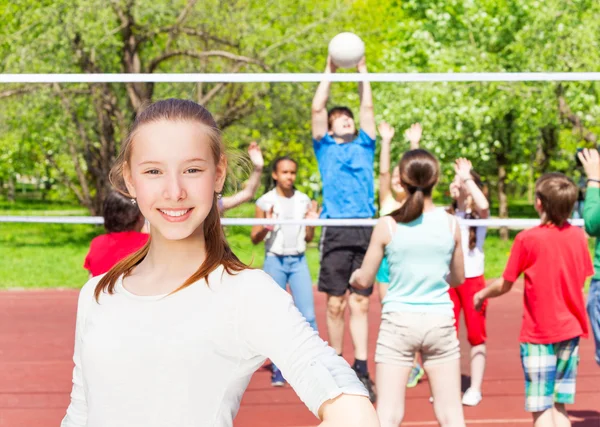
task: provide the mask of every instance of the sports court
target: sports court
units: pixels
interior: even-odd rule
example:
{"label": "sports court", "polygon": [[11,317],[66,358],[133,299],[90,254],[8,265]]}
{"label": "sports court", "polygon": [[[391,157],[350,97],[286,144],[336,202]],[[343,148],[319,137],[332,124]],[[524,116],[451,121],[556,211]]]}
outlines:
{"label": "sports court", "polygon": [[[0,427],[50,427],[59,425],[68,404],[71,387],[72,353],[75,313],[78,292],[70,290],[25,292],[21,291],[0,292],[0,346],[3,350],[0,357]],[[518,283],[506,297],[491,301],[488,316],[488,362],[483,391],[484,399],[476,408],[465,407],[466,425],[486,427],[531,425],[530,415],[523,410],[524,396],[522,373],[518,349],[518,333],[521,321],[522,299],[522,284]],[[282,389],[271,387],[269,370],[263,368],[255,374],[245,394],[235,423],[235,427],[300,427],[317,426],[318,422],[300,401],[289,385]],[[574,427],[600,427],[600,372],[593,359],[593,342],[581,339],[581,361],[577,383],[576,404],[567,406]],[[426,376],[419,385],[407,392],[407,411],[403,426],[437,426],[430,400]],[[378,295],[374,293],[371,300],[369,349],[374,350],[379,318]],[[325,325],[324,295],[315,292],[317,313],[319,325]],[[344,356],[351,361],[353,355],[349,335],[346,334]],[[468,372],[467,365],[468,346],[463,345],[463,373]],[[461,345],[466,340],[461,336]]]}

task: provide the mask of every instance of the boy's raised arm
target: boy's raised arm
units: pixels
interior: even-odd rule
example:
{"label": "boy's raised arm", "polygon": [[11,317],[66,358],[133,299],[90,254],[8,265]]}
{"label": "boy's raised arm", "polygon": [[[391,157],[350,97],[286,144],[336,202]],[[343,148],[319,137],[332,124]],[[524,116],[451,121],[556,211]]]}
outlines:
{"label": "boy's raised arm", "polygon": [[[313,99],[311,116],[312,118],[312,135],[315,140],[320,140],[328,131],[328,117],[326,105],[328,100],[331,82],[324,79],[319,85]],[[337,70],[330,56],[327,59],[327,65],[325,69],[325,74],[333,73]]]}
{"label": "boy's raised arm", "polygon": [[[359,82],[358,86],[360,101],[360,117],[359,117],[361,129],[370,137],[375,140],[376,136],[376,126],[372,93],[370,82],[366,81],[364,82]],[[368,74],[365,57],[363,57],[358,64],[357,67],[359,73]]]}

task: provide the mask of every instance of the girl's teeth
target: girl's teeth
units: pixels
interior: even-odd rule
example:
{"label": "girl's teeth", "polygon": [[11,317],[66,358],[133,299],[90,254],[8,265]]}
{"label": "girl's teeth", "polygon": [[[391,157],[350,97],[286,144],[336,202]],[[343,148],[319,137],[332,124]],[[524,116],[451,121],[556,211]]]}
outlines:
{"label": "girl's teeth", "polygon": [[185,215],[189,210],[189,209],[187,210],[174,211],[166,210],[161,210],[161,212],[168,216],[177,217]]}

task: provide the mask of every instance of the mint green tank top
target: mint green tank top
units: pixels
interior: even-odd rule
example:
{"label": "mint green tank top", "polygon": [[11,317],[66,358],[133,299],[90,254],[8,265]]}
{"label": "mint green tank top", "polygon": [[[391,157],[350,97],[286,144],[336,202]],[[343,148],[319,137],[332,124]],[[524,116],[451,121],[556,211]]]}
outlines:
{"label": "mint green tank top", "polygon": [[449,286],[446,280],[455,244],[449,216],[443,208],[437,208],[431,211],[423,213],[420,217],[409,223],[397,223],[397,227],[391,241],[385,248],[385,255],[388,260],[390,271],[390,282],[388,290],[383,302],[382,312],[414,312],[444,314],[453,315],[453,304],[448,293]]}

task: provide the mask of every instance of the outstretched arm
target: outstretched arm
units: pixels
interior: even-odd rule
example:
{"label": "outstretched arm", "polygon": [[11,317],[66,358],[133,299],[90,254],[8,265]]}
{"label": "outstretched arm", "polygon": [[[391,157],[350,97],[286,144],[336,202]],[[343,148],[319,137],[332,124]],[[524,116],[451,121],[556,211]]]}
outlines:
{"label": "outstretched arm", "polygon": [[391,189],[391,171],[390,173],[391,142],[395,132],[393,127],[385,122],[381,122],[378,127],[379,133],[382,139],[381,142],[380,161],[379,182],[380,205],[383,206],[385,200],[393,197]]}
{"label": "outstretched arm", "polygon": [[384,248],[391,240],[390,224],[392,220],[388,217],[383,217],[378,222],[373,231],[371,238],[370,243],[361,266],[353,272],[349,281],[351,286],[357,288],[362,289],[367,288],[373,285],[376,275],[384,255]]}
{"label": "outstretched arm", "polygon": [[458,158],[455,163],[455,172],[465,184],[473,199],[476,209],[479,214],[480,218],[484,219],[489,217],[489,203],[482,191],[474,181],[471,174],[472,166],[471,162],[465,158]]}
{"label": "outstretched arm", "polygon": [[[312,135],[315,140],[320,140],[328,133],[328,116],[326,107],[330,89],[331,82],[326,80],[322,80],[319,85],[314,96],[312,106]],[[333,73],[336,71],[336,67],[330,57],[328,57],[325,72],[325,74]]]}
{"label": "outstretched arm", "polygon": [[[374,140],[376,137],[376,126],[372,93],[370,81],[358,82],[358,88],[360,100],[360,126],[366,134]],[[359,73],[368,74],[365,57],[363,57],[358,64],[357,67]]]}
{"label": "outstretched arm", "polygon": [[474,295],[473,300],[474,305],[476,310],[479,311],[483,305],[484,301],[489,298],[493,298],[501,296],[510,291],[514,283],[505,279],[500,278],[496,280],[493,284],[479,291]]}
{"label": "outstretched arm", "polygon": [[248,149],[248,153],[253,164],[254,168],[243,190],[233,195],[222,198],[222,211],[230,209],[252,200],[260,184],[261,177],[264,164],[264,160],[260,148],[256,142],[252,142]]}
{"label": "outstretched arm", "polygon": [[585,226],[585,231],[591,236],[596,237],[600,236],[600,156],[597,150],[593,149],[585,149],[577,154],[584,168],[588,180],[583,214]]}

